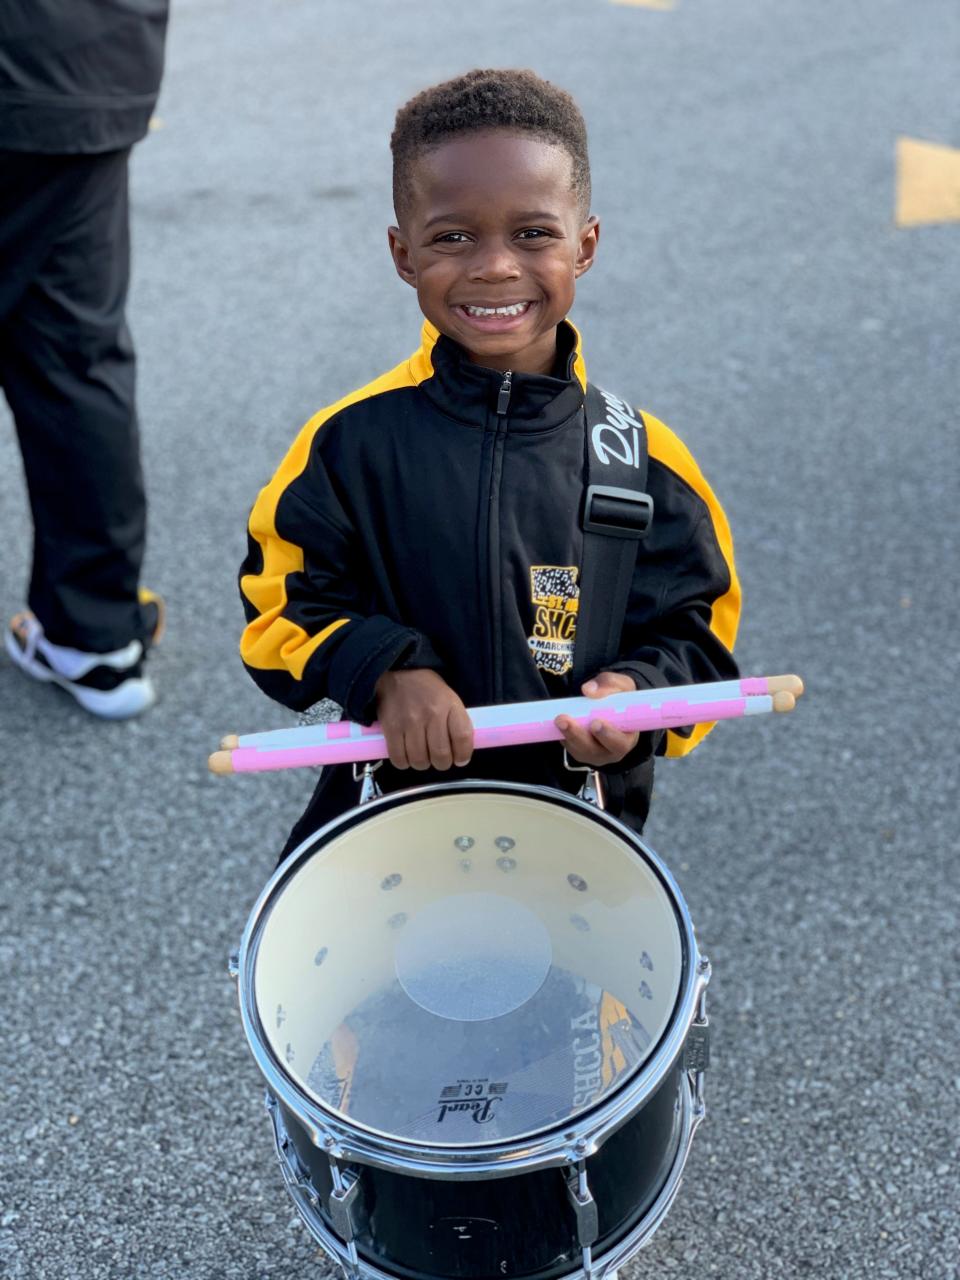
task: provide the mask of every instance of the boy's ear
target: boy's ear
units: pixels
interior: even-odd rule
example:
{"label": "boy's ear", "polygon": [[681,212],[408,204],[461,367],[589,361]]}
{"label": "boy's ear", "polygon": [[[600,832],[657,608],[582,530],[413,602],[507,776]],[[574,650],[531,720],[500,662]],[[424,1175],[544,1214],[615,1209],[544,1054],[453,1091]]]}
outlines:
{"label": "boy's ear", "polygon": [[575,277],[578,278],[588,270],[593,265],[600,233],[600,226],[599,219],[594,215],[590,215],[580,232],[580,241],[575,266]]}
{"label": "boy's ear", "polygon": [[389,226],[388,231],[388,241],[391,255],[397,272],[401,279],[413,287],[416,287],[416,273],[408,243],[398,226]]}

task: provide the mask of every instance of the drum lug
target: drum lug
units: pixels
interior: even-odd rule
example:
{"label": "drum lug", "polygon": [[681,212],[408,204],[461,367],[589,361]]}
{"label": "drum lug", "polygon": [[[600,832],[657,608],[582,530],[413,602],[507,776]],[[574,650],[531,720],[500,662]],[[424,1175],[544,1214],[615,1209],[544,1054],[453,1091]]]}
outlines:
{"label": "drum lug", "polygon": [[228,957],[227,968],[229,976],[235,980],[239,977],[240,962],[239,961],[239,948],[231,951]]}
{"label": "drum lug", "polygon": [[598,1209],[589,1187],[585,1160],[580,1160],[577,1165],[564,1171],[568,1198],[575,1216],[577,1237],[581,1250],[581,1266],[587,1280],[593,1280],[595,1273],[592,1251],[592,1247],[599,1235]]}
{"label": "drum lug", "polygon": [[709,1043],[709,1023],[694,1022],[690,1028],[684,1046],[684,1070],[699,1075],[709,1067],[710,1060]]}
{"label": "drum lug", "polygon": [[349,1245],[353,1242],[359,1231],[359,1224],[357,1220],[361,1194],[360,1171],[349,1166],[341,1168],[338,1161],[331,1157],[330,1164],[333,1185],[328,1202],[328,1210],[333,1227],[339,1236]]}
{"label": "drum lug", "polygon": [[709,1021],[706,1010],[706,985],[709,981],[711,970],[709,962],[705,957],[701,957],[698,967],[702,982],[698,1000],[696,1014],[689,1028],[683,1051],[683,1068],[689,1075],[694,1088],[695,1100],[695,1111],[698,1123],[705,1113],[704,1090],[704,1074],[710,1064]]}
{"label": "drum lug", "polygon": [[578,1241],[582,1248],[586,1248],[594,1244],[599,1234],[598,1208],[588,1185],[585,1162],[581,1161],[575,1168],[565,1170],[566,1185],[568,1197],[575,1216]]}

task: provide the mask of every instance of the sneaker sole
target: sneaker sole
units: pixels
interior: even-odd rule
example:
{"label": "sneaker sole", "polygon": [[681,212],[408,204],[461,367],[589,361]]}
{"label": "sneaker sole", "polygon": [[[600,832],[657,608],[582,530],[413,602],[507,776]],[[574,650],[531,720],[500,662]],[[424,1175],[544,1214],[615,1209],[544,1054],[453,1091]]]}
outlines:
{"label": "sneaker sole", "polygon": [[7,653],[21,671],[40,682],[51,683],[72,696],[86,711],[102,719],[125,719],[133,717],[150,708],[156,701],[155,689],[149,677],[131,678],[113,690],[106,691],[84,687],[64,678],[47,666],[27,657],[9,630],[4,636]]}

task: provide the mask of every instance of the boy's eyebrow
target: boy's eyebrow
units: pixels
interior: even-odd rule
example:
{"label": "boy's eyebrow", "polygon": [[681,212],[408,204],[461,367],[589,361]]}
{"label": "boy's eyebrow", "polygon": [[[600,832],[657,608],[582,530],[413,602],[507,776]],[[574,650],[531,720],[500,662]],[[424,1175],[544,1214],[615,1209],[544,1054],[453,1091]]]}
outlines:
{"label": "boy's eyebrow", "polygon": [[452,213],[443,213],[434,216],[424,224],[425,230],[440,222],[452,222],[464,220],[463,215],[459,215]]}
{"label": "boy's eyebrow", "polygon": [[562,222],[562,218],[555,213],[544,211],[531,211],[519,213],[515,215],[518,220],[527,221],[552,222],[558,224]]}
{"label": "boy's eyebrow", "polygon": [[[513,219],[519,221],[526,221],[549,222],[560,225],[563,221],[557,214],[544,211],[524,211],[512,215]],[[459,222],[470,221],[470,217],[463,213],[449,212],[435,215],[424,224],[424,229],[428,229],[438,223],[445,222]]]}

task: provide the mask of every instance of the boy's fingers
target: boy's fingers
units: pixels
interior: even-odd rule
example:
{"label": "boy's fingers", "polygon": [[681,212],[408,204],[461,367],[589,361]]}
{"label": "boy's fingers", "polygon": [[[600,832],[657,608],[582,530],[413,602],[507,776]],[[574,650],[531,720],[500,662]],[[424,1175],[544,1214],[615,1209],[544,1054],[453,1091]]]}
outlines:
{"label": "boy's fingers", "polygon": [[449,736],[453,752],[453,761],[457,766],[462,767],[469,763],[473,753],[473,725],[464,707],[460,705],[452,708],[448,718],[448,724]]}
{"label": "boy's fingers", "polygon": [[404,735],[394,730],[385,729],[384,732],[386,740],[389,760],[392,766],[398,769],[408,769],[409,764],[404,744]]}
{"label": "boy's fingers", "polygon": [[422,725],[407,730],[404,736],[404,743],[409,766],[418,771],[424,771],[430,767],[430,757],[426,734]]}
{"label": "boy's fingers", "polygon": [[443,771],[448,770],[453,762],[453,752],[446,718],[430,720],[426,733],[426,741],[429,757],[429,763],[436,769]]}
{"label": "boy's fingers", "polygon": [[625,733],[599,720],[592,721],[588,729],[565,717],[559,717],[555,722],[564,734],[564,741],[569,753],[581,763],[600,765],[614,763],[622,759],[635,744],[638,735]]}
{"label": "boy's fingers", "polygon": [[588,697],[600,698],[616,692],[636,691],[636,685],[633,679],[623,673],[606,671],[600,673],[582,685],[581,692]]}
{"label": "boy's fingers", "polygon": [[564,736],[564,744],[569,753],[582,763],[593,763],[593,760],[586,757],[595,755],[599,745],[591,733],[571,720],[562,717],[556,722]]}
{"label": "boy's fingers", "polygon": [[622,758],[637,743],[638,733],[627,733],[601,721],[594,721],[591,725],[591,734],[609,751],[614,752],[617,759]]}

